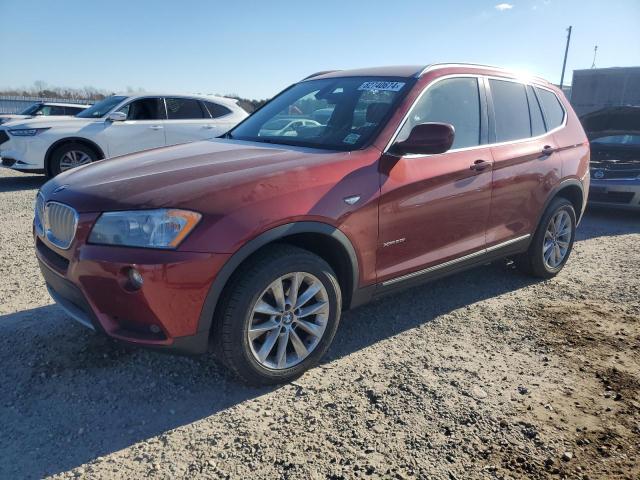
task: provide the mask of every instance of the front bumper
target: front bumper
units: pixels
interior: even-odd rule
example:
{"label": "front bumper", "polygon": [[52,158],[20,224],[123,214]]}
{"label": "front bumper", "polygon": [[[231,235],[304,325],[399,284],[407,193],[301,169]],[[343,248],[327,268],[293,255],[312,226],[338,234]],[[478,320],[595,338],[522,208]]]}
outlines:
{"label": "front bumper", "polygon": [[[36,236],[36,254],[48,289],[53,299],[72,318],[87,327],[129,344],[191,354],[203,353],[208,349],[209,330],[200,327],[200,315],[208,292],[218,270],[226,260],[228,256],[213,254],[88,245],[77,239],[69,250],[63,251]],[[137,268],[144,280],[143,287],[134,291],[127,287],[126,272],[130,267]],[[80,236],[84,229],[78,228]]]}
{"label": "front bumper", "polygon": [[589,205],[613,207],[636,210],[640,210],[640,179],[629,179],[625,180],[619,179],[605,179],[601,180],[592,178],[590,184],[588,201]]}
{"label": "front bumper", "polygon": [[6,133],[8,139],[0,143],[0,157],[2,160],[0,163],[3,167],[24,171],[42,171],[44,168],[44,160],[49,145],[37,135],[32,137],[16,137]]}

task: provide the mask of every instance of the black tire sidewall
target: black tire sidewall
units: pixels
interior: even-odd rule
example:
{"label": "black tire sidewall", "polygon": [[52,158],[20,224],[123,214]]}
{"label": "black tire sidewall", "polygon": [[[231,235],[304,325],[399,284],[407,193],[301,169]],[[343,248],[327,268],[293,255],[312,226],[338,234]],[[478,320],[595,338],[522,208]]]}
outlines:
{"label": "black tire sidewall", "polygon": [[[298,377],[307,370],[317,364],[329,347],[338,328],[341,308],[341,292],[334,272],[322,259],[308,252],[301,251],[292,256],[285,257],[282,262],[274,261],[265,263],[249,280],[235,284],[240,291],[234,293],[242,298],[226,314],[227,320],[223,325],[226,331],[222,332],[229,341],[223,346],[226,362],[242,379],[252,384],[276,384],[286,382]],[[275,370],[262,366],[252,354],[247,334],[247,330],[250,324],[253,307],[269,284],[279,277],[296,271],[310,273],[321,281],[327,292],[330,310],[324,335],[312,353],[299,364],[287,369]]]}
{"label": "black tire sidewall", "polygon": [[60,161],[64,154],[72,150],[81,151],[89,156],[92,162],[96,161],[98,157],[93,149],[90,147],[80,143],[68,143],[55,149],[51,156],[50,162],[46,171],[49,177],[52,178],[62,173],[60,170]]}
{"label": "black tire sidewall", "polygon": [[[551,204],[543,216],[529,252],[533,269],[535,274],[542,277],[550,278],[556,275],[562,270],[569,258],[572,251],[575,239],[577,221],[575,211],[571,202],[563,198],[557,198]],[[564,258],[558,267],[552,269],[548,267],[544,261],[543,253],[544,237],[551,218],[561,210],[565,210],[569,215],[571,223],[571,236],[567,252]]]}

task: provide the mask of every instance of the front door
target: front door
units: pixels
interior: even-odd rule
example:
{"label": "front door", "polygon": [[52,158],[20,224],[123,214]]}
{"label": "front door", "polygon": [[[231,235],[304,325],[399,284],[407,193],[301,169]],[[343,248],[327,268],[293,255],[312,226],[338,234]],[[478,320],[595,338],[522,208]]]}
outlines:
{"label": "front door", "polygon": [[486,146],[487,119],[484,87],[477,77],[465,76],[438,80],[429,85],[410,113],[396,140],[405,139],[414,125],[427,122],[442,122],[452,124],[455,130],[454,143],[450,151],[436,155],[408,155],[397,159],[386,153],[381,160],[381,195],[379,215],[380,230],[377,263],[378,281],[384,282],[484,250],[486,227],[490,209],[493,160],[490,147]]}
{"label": "front door", "polygon": [[164,105],[161,98],[155,96],[134,100],[118,110],[128,115],[125,121],[108,122],[103,133],[107,139],[108,149],[108,156],[112,157],[154,148],[165,146],[164,113]]}

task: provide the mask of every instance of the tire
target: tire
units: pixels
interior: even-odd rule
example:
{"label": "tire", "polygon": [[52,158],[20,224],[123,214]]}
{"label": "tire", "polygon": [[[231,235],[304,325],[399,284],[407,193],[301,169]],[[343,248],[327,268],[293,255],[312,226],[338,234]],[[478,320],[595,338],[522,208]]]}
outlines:
{"label": "tire", "polygon": [[69,169],[96,161],[99,157],[92,148],[84,144],[74,142],[65,144],[55,149],[51,156],[47,171],[47,177],[52,178]]}
{"label": "tire", "polygon": [[[527,252],[516,258],[516,265],[522,271],[533,276],[546,279],[552,278],[560,272],[566,263],[571,253],[575,238],[576,224],[576,215],[572,203],[564,198],[558,197],[551,202],[543,215]],[[552,227],[551,220],[557,220],[559,226],[565,225],[571,230],[567,233],[560,236],[556,232],[555,243],[551,231]],[[559,253],[557,257],[551,249]],[[566,230],[562,229],[561,233]],[[545,258],[550,255],[549,259]]]}
{"label": "tire", "polygon": [[[339,323],[341,310],[341,291],[335,273],[323,259],[308,251],[294,246],[281,244],[269,246],[243,264],[230,280],[217,310],[213,333],[218,356],[236,376],[250,385],[273,385],[291,381],[318,363],[332,342]],[[283,291],[279,302],[277,298],[278,283]],[[299,288],[293,289],[294,279]],[[301,352],[308,351],[306,358]]]}

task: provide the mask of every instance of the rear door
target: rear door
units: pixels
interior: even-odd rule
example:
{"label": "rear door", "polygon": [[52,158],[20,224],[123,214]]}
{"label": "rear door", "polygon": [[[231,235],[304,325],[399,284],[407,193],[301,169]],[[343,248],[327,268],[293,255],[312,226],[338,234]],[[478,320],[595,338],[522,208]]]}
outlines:
{"label": "rear door", "polygon": [[199,99],[180,97],[166,97],[165,99],[167,110],[166,135],[167,141],[167,145],[172,145],[191,142],[211,138],[225,132],[217,133],[217,129],[213,124],[212,120],[208,111]]}
{"label": "rear door", "polygon": [[165,132],[164,128],[165,118],[164,103],[160,97],[146,97],[134,100],[126,104],[117,111],[127,114],[127,120],[106,123],[103,133],[107,139],[108,147],[108,156],[112,157],[125,154],[165,146]]}
{"label": "rear door", "polygon": [[219,136],[225,133],[235,126],[242,117],[238,118],[233,111],[225,106],[212,101],[203,101],[202,103],[209,113],[211,118],[208,124],[213,136]]}
{"label": "rear door", "polygon": [[487,144],[487,120],[485,94],[482,81],[477,76],[462,76],[438,80],[429,84],[412,109],[396,140],[405,139],[414,125],[429,122],[442,122],[452,124],[455,130],[454,143],[450,151],[435,155],[407,155],[394,161],[389,171],[381,173],[381,196],[379,212],[380,241],[377,267],[379,280],[391,284],[426,268],[438,267],[484,249],[486,228],[490,210],[491,199],[492,163],[491,149]]}
{"label": "rear door", "polygon": [[507,241],[514,240],[533,234],[541,211],[551,190],[561,177],[561,162],[556,150],[557,146],[553,135],[545,125],[538,97],[531,86],[511,79],[501,78],[486,78],[490,108],[490,134],[493,142],[492,153],[494,161],[493,172],[493,189],[491,211],[487,232],[487,245],[490,246]]}

